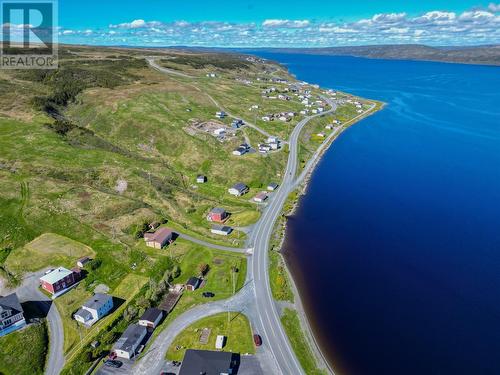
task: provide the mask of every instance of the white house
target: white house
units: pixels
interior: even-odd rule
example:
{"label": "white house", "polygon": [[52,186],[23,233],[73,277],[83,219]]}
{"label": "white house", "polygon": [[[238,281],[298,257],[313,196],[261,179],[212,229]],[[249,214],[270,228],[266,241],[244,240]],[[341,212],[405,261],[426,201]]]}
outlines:
{"label": "white house", "polygon": [[97,293],[86,301],[78,311],[74,315],[74,319],[83,324],[89,327],[111,311],[113,307],[113,300],[112,296],[105,294],[101,293]]}
{"label": "white house", "polygon": [[213,225],[211,229],[211,233],[212,233],[225,236],[229,235],[232,231],[232,228],[228,226],[217,225]]}
{"label": "white house", "polygon": [[249,190],[248,186],[242,183],[237,183],[232,186],[232,187],[228,189],[228,191],[231,195],[240,196],[248,192]]}
{"label": "white house", "polygon": [[150,328],[151,328],[155,329],[160,322],[163,316],[163,311],[157,308],[148,308],[140,318],[138,322],[139,325]]}
{"label": "white house", "polygon": [[113,349],[114,353],[119,357],[123,358],[130,359],[135,356],[137,349],[140,345],[147,333],[147,328],[141,325],[135,324],[131,324],[125,331],[116,343]]}

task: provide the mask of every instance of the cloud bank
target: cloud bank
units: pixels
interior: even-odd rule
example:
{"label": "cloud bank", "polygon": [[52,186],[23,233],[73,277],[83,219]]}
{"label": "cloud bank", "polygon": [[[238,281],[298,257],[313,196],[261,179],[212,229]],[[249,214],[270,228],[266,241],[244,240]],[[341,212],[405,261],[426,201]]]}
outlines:
{"label": "cloud bank", "polygon": [[60,42],[114,45],[160,46],[179,45],[205,46],[242,47],[317,47],[374,44],[395,44],[418,43],[433,45],[461,45],[500,44],[500,3],[490,3],[487,7],[473,9],[460,13],[438,10],[411,16],[405,13],[390,13],[376,14],[371,17],[349,22],[280,19],[268,19],[258,23],[202,22],[193,23],[181,20],[174,22],[138,19],[118,24],[111,24],[106,29],[92,30],[82,30],[60,29]]}

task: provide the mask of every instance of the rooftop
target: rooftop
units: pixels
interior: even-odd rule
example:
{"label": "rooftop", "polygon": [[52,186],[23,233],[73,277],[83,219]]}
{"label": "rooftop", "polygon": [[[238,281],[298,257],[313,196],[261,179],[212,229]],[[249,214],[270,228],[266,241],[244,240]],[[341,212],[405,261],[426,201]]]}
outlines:
{"label": "rooftop", "polygon": [[164,242],[168,237],[172,235],[173,231],[170,229],[166,227],[162,227],[152,234],[150,234],[144,238],[148,241],[151,241]]}
{"label": "rooftop", "polygon": [[126,351],[130,351],[141,342],[143,337],[147,332],[146,327],[136,324],[130,324],[127,328],[118,341],[116,342],[115,349],[118,349]]}
{"label": "rooftop", "polygon": [[157,320],[159,318],[158,317],[162,316],[163,312],[163,311],[157,308],[148,308],[140,318],[140,320],[143,320],[153,322]]}
{"label": "rooftop", "polygon": [[226,212],[226,210],[222,208],[218,207],[214,207],[216,208],[212,208],[210,212],[216,214],[222,214],[222,213]]}
{"label": "rooftop", "polygon": [[235,184],[231,187],[239,191],[243,191],[247,189],[248,189],[247,185],[246,185],[243,183],[239,182]]}
{"label": "rooftop", "polygon": [[218,375],[232,372],[231,370],[236,368],[239,366],[240,358],[239,354],[224,352],[201,350],[188,349],[185,354],[179,374],[180,375],[191,375],[195,374],[214,375]]}
{"label": "rooftop", "polygon": [[3,310],[12,310],[13,314],[14,315],[20,312],[23,312],[23,309],[20,303],[16,293],[11,294],[4,297],[0,297],[0,312]]}
{"label": "rooftop", "polygon": [[50,284],[53,284],[62,279],[72,274],[73,272],[63,267],[60,267],[55,269],[51,272],[41,277],[40,280],[46,282]]}
{"label": "rooftop", "polygon": [[96,293],[83,304],[84,307],[94,309],[96,310],[105,305],[111,298],[112,301],[112,296],[106,294],[100,293]]}

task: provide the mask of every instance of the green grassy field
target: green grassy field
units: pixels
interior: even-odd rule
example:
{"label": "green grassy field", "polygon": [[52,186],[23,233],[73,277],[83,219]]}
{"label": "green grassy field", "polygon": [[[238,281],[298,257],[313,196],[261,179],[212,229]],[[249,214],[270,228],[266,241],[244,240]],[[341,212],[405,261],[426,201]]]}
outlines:
{"label": "green grassy field", "polygon": [[48,338],[47,329],[44,322],[39,324],[33,324],[19,331],[11,333],[5,336],[0,338],[0,373],[7,375],[43,375],[48,348]]}
{"label": "green grassy field", "polygon": [[16,274],[20,274],[24,272],[35,271],[50,266],[64,266],[70,268],[76,266],[76,260],[84,256],[94,257],[95,253],[91,248],[83,244],[63,236],[51,233],[44,233],[21,248],[15,249],[8,257],[5,262],[5,266],[12,272]]}
{"label": "green grassy field", "polygon": [[301,364],[301,365],[307,375],[325,375],[327,374],[326,370],[321,370],[317,367],[317,363],[301,328],[301,324],[296,311],[289,309],[285,309],[281,319],[282,323],[293,348],[295,353]]}
{"label": "green grassy field", "polygon": [[[182,361],[186,349],[194,349],[215,350],[215,343],[217,335],[222,335],[226,336],[226,344],[222,351],[246,354],[246,353],[255,354],[255,347],[253,341],[251,328],[247,318],[241,313],[222,313],[204,318],[196,322],[184,330],[176,337],[166,353],[166,359],[171,360]],[[200,343],[200,336],[201,332],[205,328],[211,329],[207,344]]]}

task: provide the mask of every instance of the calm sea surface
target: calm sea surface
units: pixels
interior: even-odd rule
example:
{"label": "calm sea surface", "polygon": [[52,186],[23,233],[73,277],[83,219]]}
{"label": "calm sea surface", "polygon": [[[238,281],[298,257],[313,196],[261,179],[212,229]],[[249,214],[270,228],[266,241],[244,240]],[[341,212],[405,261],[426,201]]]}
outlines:
{"label": "calm sea surface", "polygon": [[287,259],[298,285],[318,341],[336,371],[343,374],[500,374],[500,68],[421,62],[370,60],[357,58],[258,53],[262,56],[282,62],[300,79],[382,101],[388,104],[384,110],[348,129],[331,147],[319,165],[296,214],[289,222],[285,250]]}

